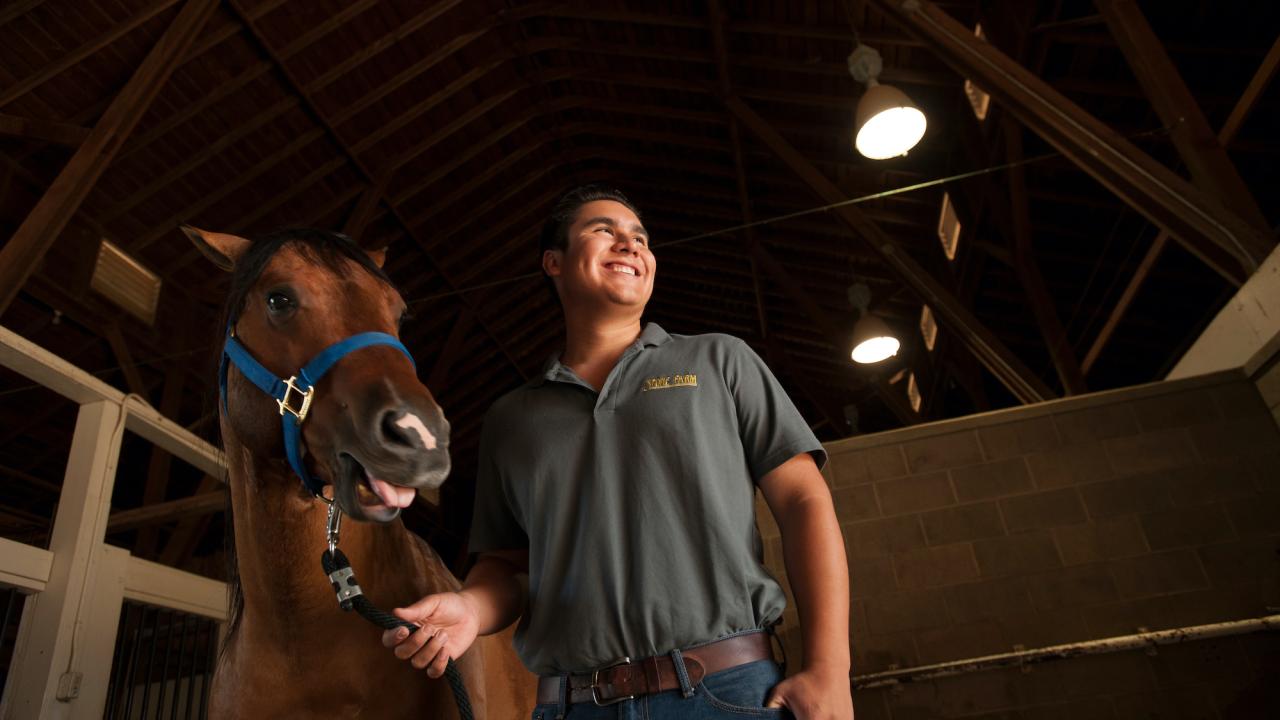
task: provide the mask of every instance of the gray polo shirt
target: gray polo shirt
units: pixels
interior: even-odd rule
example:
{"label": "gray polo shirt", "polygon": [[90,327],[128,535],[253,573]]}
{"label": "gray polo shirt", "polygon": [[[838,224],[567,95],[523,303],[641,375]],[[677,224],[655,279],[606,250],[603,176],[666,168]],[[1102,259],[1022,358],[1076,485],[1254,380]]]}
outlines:
{"label": "gray polo shirt", "polygon": [[772,624],[784,611],[785,594],[762,565],[762,546],[754,517],[754,483],[794,455],[809,451],[821,467],[825,452],[765,364],[741,340],[725,335],[672,336],[651,322],[612,370],[599,394],[554,357],[540,376],[498,400],[485,418],[480,447],[480,464],[470,549],[476,551],[530,548],[530,605],[515,633],[516,648],[527,668],[538,674],[583,671],[606,665],[622,657],[642,658]]}

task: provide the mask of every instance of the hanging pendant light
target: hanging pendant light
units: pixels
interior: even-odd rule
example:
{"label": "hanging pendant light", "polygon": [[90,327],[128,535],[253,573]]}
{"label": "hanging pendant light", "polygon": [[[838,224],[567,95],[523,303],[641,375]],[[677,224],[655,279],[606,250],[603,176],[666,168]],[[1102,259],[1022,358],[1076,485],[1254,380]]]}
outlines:
{"label": "hanging pendant light", "polygon": [[854,327],[852,342],[851,360],[860,364],[875,364],[896,355],[900,346],[900,342],[893,331],[883,319],[868,312],[871,295],[869,287],[863,283],[856,283],[848,288],[848,297],[851,304],[859,313],[859,318]]}
{"label": "hanging pendant light", "polygon": [[925,115],[902,90],[877,82],[882,68],[882,60],[877,50],[859,43],[847,60],[849,71],[855,79],[867,85],[867,89],[857,104],[854,146],[861,154],[870,159],[885,159],[904,155],[917,144],[923,136],[927,123]]}

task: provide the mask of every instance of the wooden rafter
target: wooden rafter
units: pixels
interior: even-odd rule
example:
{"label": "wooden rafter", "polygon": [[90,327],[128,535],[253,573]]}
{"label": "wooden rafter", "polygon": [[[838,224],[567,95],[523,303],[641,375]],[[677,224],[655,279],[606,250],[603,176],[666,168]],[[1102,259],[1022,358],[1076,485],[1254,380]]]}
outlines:
{"label": "wooden rafter", "polygon": [[930,0],[915,0],[905,6],[888,0],[870,0],[876,7],[905,26],[909,32],[928,42],[931,49],[948,65],[983,88],[1026,125],[1149,220],[1170,233],[1217,272],[1237,283],[1254,270],[1271,246],[1253,226],[1212,198],[1177,176],[990,44],[981,41]]}
{"label": "wooden rafter", "polygon": [[88,137],[90,129],[76,125],[21,117],[0,113],[0,135],[5,135],[47,141],[66,146],[77,147]]}
{"label": "wooden rafter", "polygon": [[48,190],[0,252],[0,314],[8,306],[112,159],[168,78],[178,61],[197,36],[214,7],[215,0],[188,0],[173,22],[147,56]]}
{"label": "wooden rafter", "polygon": [[[855,206],[846,204],[833,209],[834,213],[853,230],[854,234],[880,256],[893,271],[919,295],[978,358],[1018,399],[1025,403],[1037,402],[1053,398],[1053,392],[1014,355],[947,290],[902,249],[897,241],[882,230]],[[730,110],[768,146],[827,203],[840,203],[847,200],[847,196],[818,170],[759,115],[738,98],[730,96],[723,99]]]}
{"label": "wooden rafter", "polygon": [[[286,65],[281,62],[259,31],[240,6],[239,0],[228,0],[229,4],[245,24],[261,48],[273,61],[294,93],[300,96],[308,110],[322,126],[317,132],[327,135],[341,147],[348,160],[364,175],[366,182],[376,185],[378,175],[370,171],[352,148],[336,131]],[[439,262],[428,249],[426,245],[407,223],[394,203],[389,205],[393,215],[419,247],[430,265],[452,289],[456,287]],[[505,340],[489,328],[482,315],[477,312],[477,321],[504,355],[520,377],[527,379],[528,374],[511,353]],[[464,296],[463,304],[474,310]]]}
{"label": "wooden rafter", "polygon": [[[1140,262],[1097,336],[1086,353],[1082,362],[1082,372],[1088,373],[1105,347],[1166,246],[1169,238],[1168,232],[1161,230]],[[1217,142],[1224,148],[1229,145],[1280,65],[1280,37],[1272,46],[1239,99],[1217,136]]]}

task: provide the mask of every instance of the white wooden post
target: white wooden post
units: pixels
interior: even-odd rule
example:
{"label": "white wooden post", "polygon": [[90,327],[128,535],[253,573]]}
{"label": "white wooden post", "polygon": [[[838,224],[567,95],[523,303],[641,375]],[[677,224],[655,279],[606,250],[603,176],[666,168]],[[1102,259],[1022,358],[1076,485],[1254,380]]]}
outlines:
{"label": "white wooden post", "polygon": [[[100,620],[90,611],[99,600],[95,595],[106,555],[102,548],[124,423],[123,410],[119,403],[101,400],[80,406],[50,545],[54,558],[45,590],[30,597],[23,614],[14,654],[14,663],[0,708],[4,720],[56,719],[101,715],[101,698],[92,710],[73,712],[85,672],[95,672],[94,662],[104,662],[95,652],[102,640],[89,638],[95,632],[115,632],[115,618],[96,627],[92,621]],[[105,664],[110,667],[111,640],[107,642]],[[114,613],[120,611],[117,599]]]}

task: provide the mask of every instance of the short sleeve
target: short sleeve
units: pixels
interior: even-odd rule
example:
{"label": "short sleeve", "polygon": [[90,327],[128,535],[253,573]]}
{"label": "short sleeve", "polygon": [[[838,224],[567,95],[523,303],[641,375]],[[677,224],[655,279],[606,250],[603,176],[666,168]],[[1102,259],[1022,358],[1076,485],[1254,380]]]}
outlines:
{"label": "short sleeve", "polygon": [[494,437],[502,434],[495,428],[499,424],[492,411],[485,419],[481,434],[476,492],[468,550],[473,553],[497,550],[523,549],[530,545],[524,525],[518,519],[512,500],[509,480],[502,471],[501,455],[502,451],[501,442],[494,442]]}
{"label": "short sleeve", "polygon": [[740,437],[753,480],[758,483],[764,476],[797,454],[808,452],[821,470],[827,459],[825,450],[764,361],[741,340],[735,339],[730,348],[726,377],[735,402]]}

